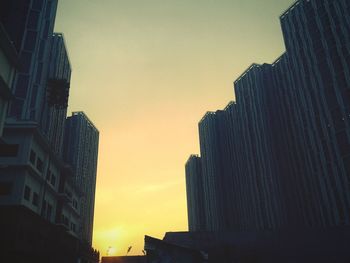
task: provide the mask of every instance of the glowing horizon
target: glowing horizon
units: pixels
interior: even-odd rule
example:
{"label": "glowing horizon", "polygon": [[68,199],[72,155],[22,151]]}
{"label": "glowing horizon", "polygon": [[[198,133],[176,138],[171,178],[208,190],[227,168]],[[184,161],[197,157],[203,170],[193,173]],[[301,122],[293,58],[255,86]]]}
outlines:
{"label": "glowing horizon", "polygon": [[128,246],[132,246],[129,255],[142,255],[144,234],[160,238],[168,231],[187,231],[187,219],[184,165],[190,155],[199,153],[197,124],[206,111],[221,109],[234,98],[232,83],[252,63],[271,63],[285,50],[278,17],[294,0],[288,0],[223,0],[219,1],[199,0],[105,0],[102,5],[99,0],[59,0],[55,31],[64,33],[73,70],[69,106],[69,111],[83,110],[100,130],[100,142],[96,196],[93,246],[103,255],[127,255]]}

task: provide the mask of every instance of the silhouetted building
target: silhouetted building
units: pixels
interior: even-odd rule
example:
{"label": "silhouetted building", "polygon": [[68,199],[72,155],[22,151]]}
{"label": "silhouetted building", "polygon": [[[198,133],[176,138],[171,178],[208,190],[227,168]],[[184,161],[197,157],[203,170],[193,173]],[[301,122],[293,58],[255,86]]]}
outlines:
{"label": "silhouetted building", "polygon": [[184,261],[194,259],[189,255],[200,255],[202,262],[214,263],[218,262],[223,263],[241,262],[242,263],[269,263],[292,262],[308,263],[309,262],[318,262],[327,263],[332,261],[346,263],[350,258],[347,246],[350,240],[350,231],[349,227],[338,227],[325,230],[325,229],[314,228],[289,231],[279,230],[274,232],[268,231],[236,232],[238,231],[209,232],[205,231],[189,232],[167,232],[162,240],[155,239],[147,236],[145,238],[145,249],[147,253],[148,262],[194,262],[192,261]]}
{"label": "silhouetted building", "polygon": [[147,263],[179,262],[184,263],[198,263],[207,262],[205,255],[201,253],[201,251],[183,246],[178,245],[174,244],[148,236],[145,236],[145,243],[144,248],[146,252]]}
{"label": "silhouetted building", "polygon": [[1,262],[24,262],[28,263],[43,262],[60,263],[65,262],[69,263],[84,262],[84,263],[91,262],[95,263],[99,262],[99,253],[90,247],[83,244],[75,237],[61,228],[51,223],[30,210],[22,206],[1,206],[0,229],[1,233],[0,238],[0,244],[1,248],[0,259]]}
{"label": "silhouetted building", "polygon": [[341,0],[330,1],[302,0],[295,2],[280,18],[287,51],[271,64],[252,64],[235,82],[236,103],[231,103],[222,111],[207,113],[199,123],[202,176],[202,186],[204,190],[206,229],[211,231],[228,230],[264,230],[305,227],[324,227],[349,225],[350,221],[350,67],[350,50],[349,1]]}
{"label": "silhouetted building", "polygon": [[205,220],[204,195],[202,179],[201,158],[196,155],[191,155],[187,162],[185,167],[186,171],[186,188],[187,196],[188,218],[188,223],[189,231],[196,231],[205,229]]}
{"label": "silhouetted building", "polygon": [[72,166],[74,174],[74,180],[81,188],[83,194],[81,210],[82,212],[82,239],[91,244],[92,240],[95,194],[96,181],[97,163],[98,153],[99,133],[95,126],[83,112],[73,112],[71,116],[67,118],[66,123],[64,147],[64,159]]}
{"label": "silhouetted building", "polygon": [[204,194],[206,226],[208,230],[215,231],[231,228],[231,222],[228,213],[232,210],[228,207],[232,205],[231,196],[232,177],[229,171],[228,162],[225,162],[227,147],[227,133],[228,129],[224,111],[219,111],[215,112],[208,112],[202,119],[199,124],[199,130],[201,158],[203,190]]}
{"label": "silhouetted building", "polygon": [[52,148],[59,156],[62,156],[62,147],[64,137],[65,123],[67,112],[70,84],[71,72],[71,68],[63,34],[59,33],[54,33],[51,39],[50,60],[46,91],[46,96],[43,114],[42,123],[43,131],[47,137]]}
{"label": "silhouetted building", "polygon": [[235,144],[230,147],[232,152],[231,160],[234,169],[231,173],[235,181],[234,186],[234,191],[241,193],[236,200],[245,200],[238,211],[244,215],[244,220],[241,219],[239,225],[245,225],[241,229],[253,230],[274,229],[281,225],[282,213],[277,181],[278,173],[278,168],[276,165],[278,161],[274,151],[274,138],[275,126],[269,112],[275,110],[269,100],[271,82],[268,77],[267,65],[262,65],[252,64],[234,83],[237,104],[227,107],[226,112],[230,115],[231,119],[230,135]]}
{"label": "silhouetted building", "polygon": [[[302,210],[301,215],[306,225],[317,226],[349,225],[350,197],[350,73],[350,61],[349,57],[350,51],[349,28],[350,4],[347,0],[323,1],[298,1],[280,17],[286,48],[285,58],[288,67],[287,82],[290,99],[289,103],[293,108],[290,117],[297,128],[294,135],[301,150],[303,158],[299,159],[300,173],[295,173],[291,175],[297,183],[298,191],[294,195]],[[293,157],[297,160],[298,150]]]}
{"label": "silhouetted building", "polygon": [[[96,262],[100,259],[98,253],[91,248],[91,242],[86,242],[82,237],[84,232],[82,217],[87,215],[82,208],[88,200],[93,203],[94,189],[89,188],[93,197],[86,197],[85,182],[79,185],[76,179],[75,172],[91,167],[82,162],[73,167],[64,162],[62,151],[70,85],[71,69],[62,33],[53,33],[53,29],[57,5],[57,0],[2,0],[0,4],[0,59],[1,63],[0,82],[0,131],[2,126],[3,104],[2,95],[6,94],[6,100],[11,94],[3,88],[11,88],[14,94],[8,110],[2,139],[4,143],[0,145],[0,207],[1,219],[0,230],[1,262],[14,254],[16,262]],[[88,156],[81,152],[90,149],[78,147],[79,157]],[[13,66],[18,66],[12,82]],[[16,51],[19,56],[19,63],[15,59]],[[93,165],[96,174],[96,161]],[[89,214],[89,219],[94,216]]]}

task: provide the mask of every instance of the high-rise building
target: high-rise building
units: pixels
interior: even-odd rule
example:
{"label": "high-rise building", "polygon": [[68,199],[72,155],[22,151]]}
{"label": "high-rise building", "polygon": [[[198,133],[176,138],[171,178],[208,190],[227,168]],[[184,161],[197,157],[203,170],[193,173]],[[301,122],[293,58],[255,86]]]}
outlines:
{"label": "high-rise building", "polygon": [[81,190],[83,195],[81,204],[82,220],[82,239],[90,244],[92,241],[92,236],[94,213],[95,192],[98,154],[99,132],[95,126],[83,112],[73,112],[71,116],[67,118],[66,123],[64,146],[64,160],[72,166],[74,174],[74,181],[81,186]]}
{"label": "high-rise building", "polygon": [[243,184],[247,191],[244,195],[249,194],[248,201],[242,209],[250,208],[250,214],[247,218],[248,229],[274,229],[280,225],[281,211],[277,182],[278,170],[276,166],[277,161],[273,146],[273,134],[275,127],[273,121],[270,117],[270,111],[273,110],[269,100],[271,84],[268,78],[267,65],[252,64],[234,83],[237,104],[232,109],[232,117],[235,121],[232,125],[230,135],[234,129],[234,135],[233,139],[236,143],[235,147],[230,147],[234,150],[233,157],[237,170],[232,172],[234,176],[240,177],[246,180]]}
{"label": "high-rise building", "polygon": [[[96,178],[96,161],[91,158],[87,161],[95,163],[89,166],[84,162],[77,162],[73,168],[63,161],[63,143],[70,85],[71,69],[63,35],[59,33],[53,33],[53,29],[57,5],[57,0],[0,0],[0,24],[6,32],[14,52],[10,50],[11,45],[3,46],[5,40],[1,31],[0,47],[1,77],[12,90],[14,95],[10,103],[4,128],[0,154],[0,210],[2,215],[0,219],[0,244],[2,251],[0,261],[7,261],[10,256],[14,262],[98,262],[98,253],[92,249],[91,243],[95,180],[92,184],[90,178],[86,178],[89,191],[86,190],[85,181],[79,184],[74,173],[91,169],[95,171],[94,181]],[[19,58],[19,64],[13,81],[11,80],[13,69],[9,66],[17,51]],[[75,154],[79,153],[79,158],[87,157],[91,148],[85,148],[78,144],[80,148]],[[86,229],[89,228],[89,242],[85,241]],[[72,130],[70,134],[81,143]],[[0,94],[3,90],[1,85]]]}
{"label": "high-rise building", "polygon": [[201,164],[201,158],[197,155],[191,155],[186,163],[185,169],[186,171],[186,186],[187,196],[188,218],[188,223],[189,231],[198,231],[206,229],[205,224],[206,216],[205,218],[204,199],[203,182]]}
{"label": "high-rise building", "polygon": [[280,16],[286,51],[273,63],[260,65],[254,64],[235,81],[236,102],[228,105],[223,111],[208,114],[200,121],[199,128],[201,147],[201,161],[207,220],[207,230],[229,229],[246,230],[259,230],[298,227],[323,227],[349,225],[350,213],[350,81],[350,3],[345,0],[298,0]]}
{"label": "high-rise building", "polygon": [[63,34],[59,33],[54,33],[50,41],[50,62],[47,81],[46,96],[41,125],[43,132],[47,137],[52,148],[59,156],[62,156],[63,136],[64,136],[65,122],[67,114],[68,101],[70,86],[71,68]]}
{"label": "high-rise building", "polygon": [[200,149],[201,155],[202,179],[204,195],[205,207],[206,226],[208,230],[217,231],[231,228],[233,222],[229,220],[228,212],[229,213],[233,210],[229,208],[232,206],[231,198],[232,193],[230,190],[232,185],[231,176],[228,163],[225,159],[227,151],[227,132],[228,130],[225,113],[224,111],[207,112],[199,124]]}
{"label": "high-rise building", "polygon": [[302,185],[300,199],[307,196],[309,198],[299,201],[306,203],[307,208],[303,214],[307,224],[313,226],[321,226],[349,224],[350,198],[350,110],[350,51],[349,2],[345,0],[327,1],[308,1],[298,1],[281,16],[281,24],[286,47],[285,59],[288,65],[288,90],[291,96],[290,103],[293,107],[292,116],[299,128],[294,136],[300,140],[299,144],[302,148],[304,157],[301,161],[302,173],[293,175]]}

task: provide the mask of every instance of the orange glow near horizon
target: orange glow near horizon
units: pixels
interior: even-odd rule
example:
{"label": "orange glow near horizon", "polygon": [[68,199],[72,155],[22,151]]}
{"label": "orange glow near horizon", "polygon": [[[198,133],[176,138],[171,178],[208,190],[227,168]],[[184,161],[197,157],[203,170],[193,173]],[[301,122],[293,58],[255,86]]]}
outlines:
{"label": "orange glow near horizon", "polygon": [[102,5],[100,0],[59,0],[55,31],[64,33],[73,70],[69,104],[69,111],[83,110],[100,130],[100,139],[96,197],[93,245],[103,255],[127,255],[128,246],[132,246],[129,255],[142,255],[144,234],[162,239],[166,231],[187,231],[186,191],[184,165],[190,154],[199,154],[199,148],[197,124],[206,111],[221,109],[234,97],[232,83],[252,62],[261,63],[271,63],[284,51],[284,47],[278,17],[294,0],[199,0],[104,0]]}

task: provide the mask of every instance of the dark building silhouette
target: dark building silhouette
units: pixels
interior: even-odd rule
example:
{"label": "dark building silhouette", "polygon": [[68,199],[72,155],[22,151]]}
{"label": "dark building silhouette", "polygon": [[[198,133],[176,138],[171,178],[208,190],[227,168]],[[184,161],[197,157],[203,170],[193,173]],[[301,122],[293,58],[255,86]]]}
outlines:
{"label": "dark building silhouette", "polygon": [[[3,132],[0,142],[0,230],[1,262],[6,261],[13,256],[14,262],[98,262],[100,256],[91,246],[93,210],[96,177],[98,134],[93,133],[97,129],[90,123],[84,127],[80,124],[67,131],[70,145],[68,159],[64,162],[63,147],[64,134],[66,127],[66,117],[70,87],[71,67],[62,33],[53,33],[57,4],[57,0],[2,0],[0,4],[0,68],[0,137],[2,129],[2,118],[8,105],[3,105],[3,93],[6,100],[10,100]],[[79,162],[70,162],[74,153],[79,158]],[[82,140],[89,144],[89,148],[81,144]],[[92,153],[96,158],[89,158]],[[77,114],[83,116],[87,120],[85,114]]]}
{"label": "dark building silhouette", "polygon": [[350,256],[347,245],[350,240],[350,231],[349,227],[341,227],[324,230],[319,228],[314,228],[274,232],[268,231],[262,231],[242,232],[236,231],[210,232],[206,231],[186,232],[167,232],[162,240],[157,239],[145,236],[145,243],[144,247],[147,252],[147,262],[187,262],[230,263],[234,262],[251,263],[269,263],[292,262],[304,263],[315,262],[325,263],[334,262],[344,263],[349,262]]}
{"label": "dark building silhouette", "polygon": [[208,262],[205,255],[201,251],[188,247],[175,244],[164,240],[160,240],[149,236],[145,236],[144,243],[144,248],[147,254],[145,258],[145,262],[149,263],[168,262],[173,262],[194,263],[201,263]]}
{"label": "dark building silhouette", "polygon": [[[269,95],[270,83],[265,65],[252,64],[234,83],[237,104],[226,109],[226,111],[234,121],[232,124],[233,135],[232,139],[236,142],[233,148],[233,152],[234,167],[238,167],[238,172],[236,169],[233,171],[234,177],[238,182],[235,183],[235,191],[240,191],[242,199],[249,201],[241,206],[245,215],[245,220],[240,223],[246,224],[245,228],[261,230],[264,229],[275,229],[281,225],[281,206],[276,179],[278,172],[276,165],[277,162],[273,147],[273,132],[275,128],[270,117],[270,111],[274,110],[269,101]],[[242,184],[244,186],[245,192],[238,189]]]}
{"label": "dark building silhouette", "polygon": [[293,121],[299,128],[294,135],[298,144],[302,148],[301,172],[292,175],[300,185],[301,189],[298,198],[303,210],[302,216],[305,224],[312,226],[327,226],[349,224],[349,210],[350,148],[350,76],[349,69],[350,63],[349,56],[350,52],[349,1],[339,0],[335,1],[298,1],[280,17],[286,48],[286,53],[283,59],[287,59],[288,71],[288,90],[291,95],[290,102],[293,106],[294,110],[292,114]]}
{"label": "dark building silhouette", "polygon": [[74,174],[74,182],[80,186],[83,194],[81,205],[82,218],[81,216],[82,235],[81,238],[91,245],[92,241],[94,210],[95,197],[96,179],[97,167],[99,132],[95,126],[83,112],[73,112],[71,116],[67,118],[65,130],[64,153],[65,161],[72,166]]}
{"label": "dark building silhouette", "polygon": [[226,145],[228,129],[224,111],[219,111],[215,112],[208,112],[202,119],[199,124],[200,142],[201,155],[202,177],[205,207],[206,227],[213,231],[232,228],[229,215],[227,214],[231,212],[230,206],[232,205],[230,191],[221,191],[226,187],[230,189],[232,185],[231,179],[232,179],[229,169],[225,160],[227,149]]}
{"label": "dark building silhouette", "polygon": [[[301,0],[295,2],[280,18],[286,50],[273,64],[252,64],[234,83],[236,102],[231,102],[224,110],[206,114],[200,122],[199,127],[202,174],[202,185],[196,186],[190,185],[191,190],[203,187],[203,198],[205,202],[206,230],[214,231],[223,230],[243,230],[247,231],[272,230],[306,227],[327,227],[349,225],[350,163],[350,10],[350,1],[340,0],[331,1]],[[193,205],[187,209],[196,210]]]}
{"label": "dark building silhouette", "polygon": [[187,195],[188,217],[188,225],[190,231],[195,231],[202,230],[206,229],[205,224],[205,210],[204,205],[205,203],[203,197],[204,197],[202,177],[201,161],[200,157],[195,155],[191,155],[187,162],[185,167],[186,171],[186,187]]}
{"label": "dark building silhouette", "polygon": [[67,112],[69,92],[70,88],[71,68],[67,51],[64,38],[62,33],[54,33],[50,40],[51,45],[50,52],[50,61],[46,89],[46,98],[43,112],[42,125],[43,131],[47,137],[52,148],[59,156],[62,156],[62,146],[64,137],[65,123]]}

